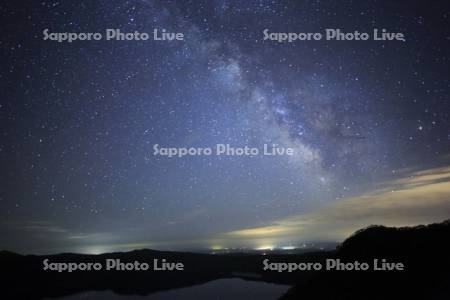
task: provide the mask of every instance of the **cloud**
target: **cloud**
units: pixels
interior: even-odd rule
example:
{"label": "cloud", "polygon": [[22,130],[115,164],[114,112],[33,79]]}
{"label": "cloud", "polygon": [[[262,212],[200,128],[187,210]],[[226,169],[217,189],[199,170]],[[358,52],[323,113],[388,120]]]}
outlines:
{"label": "cloud", "polygon": [[9,222],[5,221],[7,222],[2,222],[2,225],[6,226],[13,229],[29,231],[39,233],[66,233],[67,231],[66,229],[56,225],[48,221],[28,221],[20,222],[16,221],[12,222]]}
{"label": "cloud", "polygon": [[298,241],[341,241],[358,229],[374,224],[380,224],[388,226],[410,226],[441,221],[450,218],[450,166],[419,171],[412,172],[399,179],[384,183],[378,190],[355,197],[345,199],[325,206],[314,212],[298,215],[283,219],[261,227],[241,229],[225,233],[221,238],[221,242],[238,245],[249,243],[255,245],[268,242],[275,243],[280,243]]}

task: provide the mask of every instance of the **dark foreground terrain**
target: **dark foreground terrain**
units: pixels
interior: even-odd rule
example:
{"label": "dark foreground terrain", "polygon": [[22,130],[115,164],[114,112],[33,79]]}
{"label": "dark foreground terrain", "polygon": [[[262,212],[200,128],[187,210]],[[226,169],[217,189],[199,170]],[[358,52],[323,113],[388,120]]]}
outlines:
{"label": "dark foreground terrain", "polygon": [[[294,285],[282,299],[450,299],[450,220],[442,223],[408,228],[388,228],[380,226],[373,226],[359,231],[344,241],[336,251],[318,252],[302,254],[275,254],[271,255],[239,254],[216,255],[146,250],[139,250],[123,253],[112,253],[97,255],[65,254],[45,256],[21,255],[5,251],[0,253],[2,292],[2,299],[41,299],[49,297],[59,297],[85,291],[111,290],[119,294],[136,294],[145,295],[160,291],[190,286],[221,278],[238,277],[251,280]],[[62,272],[43,270],[43,261],[48,258],[50,262],[101,262],[103,266],[106,258],[117,258],[124,262],[132,262],[136,261],[152,263],[154,259],[165,259],[169,262],[183,262],[185,271],[88,271]],[[290,272],[263,271],[263,259],[268,259],[272,262],[319,262],[324,265],[327,258],[337,258],[344,262],[366,262],[372,266],[374,259],[385,259],[390,262],[402,262],[405,267],[405,271],[298,271]]]}
{"label": "dark foreground terrain", "polygon": [[401,262],[406,266],[404,271],[349,271],[320,272],[305,284],[299,284],[291,289],[282,299],[286,300],[291,299],[450,299],[450,219],[442,223],[425,226],[398,228],[389,228],[381,226],[373,226],[359,231],[347,239],[343,243],[334,254],[343,261],[373,262],[375,258],[380,259],[384,258],[390,261]]}

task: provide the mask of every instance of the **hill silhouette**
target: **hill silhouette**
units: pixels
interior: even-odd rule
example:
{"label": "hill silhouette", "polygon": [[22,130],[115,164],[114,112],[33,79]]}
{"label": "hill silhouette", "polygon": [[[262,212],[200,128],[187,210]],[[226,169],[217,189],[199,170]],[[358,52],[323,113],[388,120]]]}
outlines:
{"label": "hill silhouette", "polygon": [[448,299],[450,295],[450,219],[441,223],[422,226],[397,228],[380,226],[372,226],[358,231],[344,241],[333,256],[343,262],[355,261],[373,263],[374,259],[384,259],[395,262],[402,262],[405,267],[405,271],[336,271],[320,272],[316,276],[306,283],[300,284],[290,290],[282,299],[304,299],[310,297],[317,299]]}
{"label": "hill silhouette", "polygon": [[[282,298],[286,300],[295,299],[400,299],[408,298],[419,299],[447,299],[450,294],[450,262],[449,255],[450,220],[439,224],[406,228],[391,228],[380,226],[372,226],[358,231],[343,242],[336,251],[328,251],[299,254],[230,254],[216,255],[181,252],[155,251],[146,249],[120,253],[109,253],[98,255],[89,255],[69,253],[42,256],[22,255],[6,251],[0,251],[0,271],[2,279],[2,296],[6,299],[40,299],[64,296],[84,291],[95,291],[110,290],[118,294],[134,294],[145,295],[160,291],[190,286],[221,278],[230,278],[237,277],[249,280],[286,284],[294,286]],[[372,263],[374,259],[384,259],[405,264],[405,271],[308,271],[284,272],[264,271],[262,263],[264,259],[279,262],[319,262],[325,265],[325,261],[330,258],[339,259],[343,262],[355,261]],[[62,272],[43,270],[43,260],[48,259],[52,262],[103,262],[109,258],[119,259],[123,262],[150,262],[154,259],[165,259],[170,262],[183,262],[185,271],[86,271]]]}

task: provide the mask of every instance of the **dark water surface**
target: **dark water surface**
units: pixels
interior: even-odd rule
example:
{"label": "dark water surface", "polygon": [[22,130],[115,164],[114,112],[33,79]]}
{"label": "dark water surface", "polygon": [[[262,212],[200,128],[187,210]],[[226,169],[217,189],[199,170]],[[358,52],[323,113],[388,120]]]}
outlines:
{"label": "dark water surface", "polygon": [[142,300],[146,299],[157,300],[196,299],[249,299],[274,300],[282,296],[290,287],[286,285],[280,285],[262,282],[248,281],[236,278],[231,279],[221,279],[208,282],[203,284],[190,287],[159,292],[145,296],[133,295],[117,295],[110,291],[94,291],[77,294],[57,299],[72,300],[135,300]]}

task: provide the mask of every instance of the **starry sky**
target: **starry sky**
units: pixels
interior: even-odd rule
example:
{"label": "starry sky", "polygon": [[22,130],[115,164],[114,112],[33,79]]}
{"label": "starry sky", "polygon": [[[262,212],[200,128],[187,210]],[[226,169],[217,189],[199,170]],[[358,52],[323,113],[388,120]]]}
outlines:
{"label": "starry sky", "polygon": [[[371,224],[408,225],[441,221],[450,217],[450,7],[447,1],[283,1],[101,1],[45,1],[3,1],[0,5],[1,22],[0,101],[0,248],[27,253],[52,253],[63,251],[94,253],[142,248],[175,249],[282,246],[307,241],[340,241],[355,230]],[[153,144],[169,147],[213,147],[218,143],[261,148],[264,143],[294,148],[293,156],[191,156],[172,158],[154,155]],[[262,32],[322,32],[327,28],[338,28],[346,32],[372,32],[374,28],[404,33],[406,41],[297,41],[290,43],[264,40]],[[43,29],[53,32],[104,32],[106,28],[153,33],[154,29],[183,33],[184,41],[75,41],[71,43],[43,40]]]}

